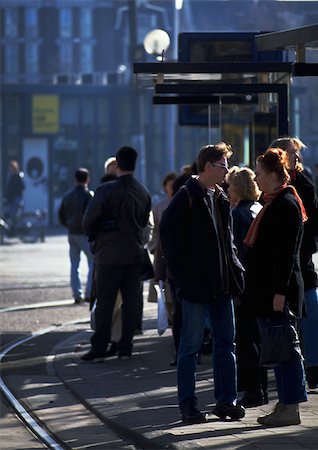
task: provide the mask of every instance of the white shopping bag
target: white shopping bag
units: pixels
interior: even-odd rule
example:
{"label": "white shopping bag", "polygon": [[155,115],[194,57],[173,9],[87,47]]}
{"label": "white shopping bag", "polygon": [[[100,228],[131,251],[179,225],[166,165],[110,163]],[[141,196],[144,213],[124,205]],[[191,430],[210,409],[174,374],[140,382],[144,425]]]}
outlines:
{"label": "white shopping bag", "polygon": [[164,286],[164,282],[160,280],[158,286],[156,283],[155,287],[157,294],[158,313],[157,320],[157,327],[158,333],[161,337],[164,333],[168,327],[168,316],[166,306],[165,293]]}

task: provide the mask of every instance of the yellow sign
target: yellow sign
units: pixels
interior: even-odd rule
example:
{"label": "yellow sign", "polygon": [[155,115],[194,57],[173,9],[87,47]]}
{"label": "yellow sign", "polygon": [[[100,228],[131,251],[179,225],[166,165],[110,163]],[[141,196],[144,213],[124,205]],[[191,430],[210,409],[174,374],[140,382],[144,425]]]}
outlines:
{"label": "yellow sign", "polygon": [[49,133],[54,134],[59,132],[59,97],[55,95],[34,95],[32,99],[32,129],[34,134],[45,134]]}

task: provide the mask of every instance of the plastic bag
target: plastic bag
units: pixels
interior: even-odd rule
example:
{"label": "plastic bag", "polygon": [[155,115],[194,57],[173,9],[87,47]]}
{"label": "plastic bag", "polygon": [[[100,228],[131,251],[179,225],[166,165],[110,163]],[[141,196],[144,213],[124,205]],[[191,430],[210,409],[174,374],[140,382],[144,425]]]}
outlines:
{"label": "plastic bag", "polygon": [[161,337],[164,333],[168,327],[169,323],[168,322],[168,315],[166,307],[166,303],[164,286],[164,282],[160,280],[159,285],[155,285],[155,287],[157,294],[158,313],[157,320],[157,327],[158,333]]}

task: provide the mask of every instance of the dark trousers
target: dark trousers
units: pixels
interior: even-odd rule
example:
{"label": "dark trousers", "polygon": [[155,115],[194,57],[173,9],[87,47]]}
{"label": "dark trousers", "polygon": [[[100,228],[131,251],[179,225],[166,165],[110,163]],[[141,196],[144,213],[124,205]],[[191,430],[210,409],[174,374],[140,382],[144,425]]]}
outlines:
{"label": "dark trousers", "polygon": [[236,324],[236,339],[237,375],[238,391],[263,391],[263,393],[267,393],[267,368],[259,366],[259,333],[256,318],[252,316],[243,308],[239,306],[235,308]]}
{"label": "dark trousers", "polygon": [[111,327],[113,311],[118,290],[120,290],[122,295],[122,337],[119,343],[119,353],[128,354],[132,352],[133,345],[132,343],[136,322],[140,289],[140,283],[139,279],[140,273],[140,264],[118,265],[113,265],[97,264],[96,269],[96,284],[97,304],[95,312],[96,325],[96,329],[91,339],[92,351],[96,353],[104,353],[111,339]]}

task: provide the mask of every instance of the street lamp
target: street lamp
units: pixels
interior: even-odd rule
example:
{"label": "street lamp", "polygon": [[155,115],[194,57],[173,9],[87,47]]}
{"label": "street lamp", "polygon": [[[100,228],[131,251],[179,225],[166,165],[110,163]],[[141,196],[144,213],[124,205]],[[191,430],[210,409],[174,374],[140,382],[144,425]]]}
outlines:
{"label": "street lamp", "polygon": [[147,53],[151,55],[155,55],[157,60],[164,61],[164,55],[170,45],[170,38],[167,32],[161,29],[154,29],[148,33],[145,37],[143,42],[144,48]]}

